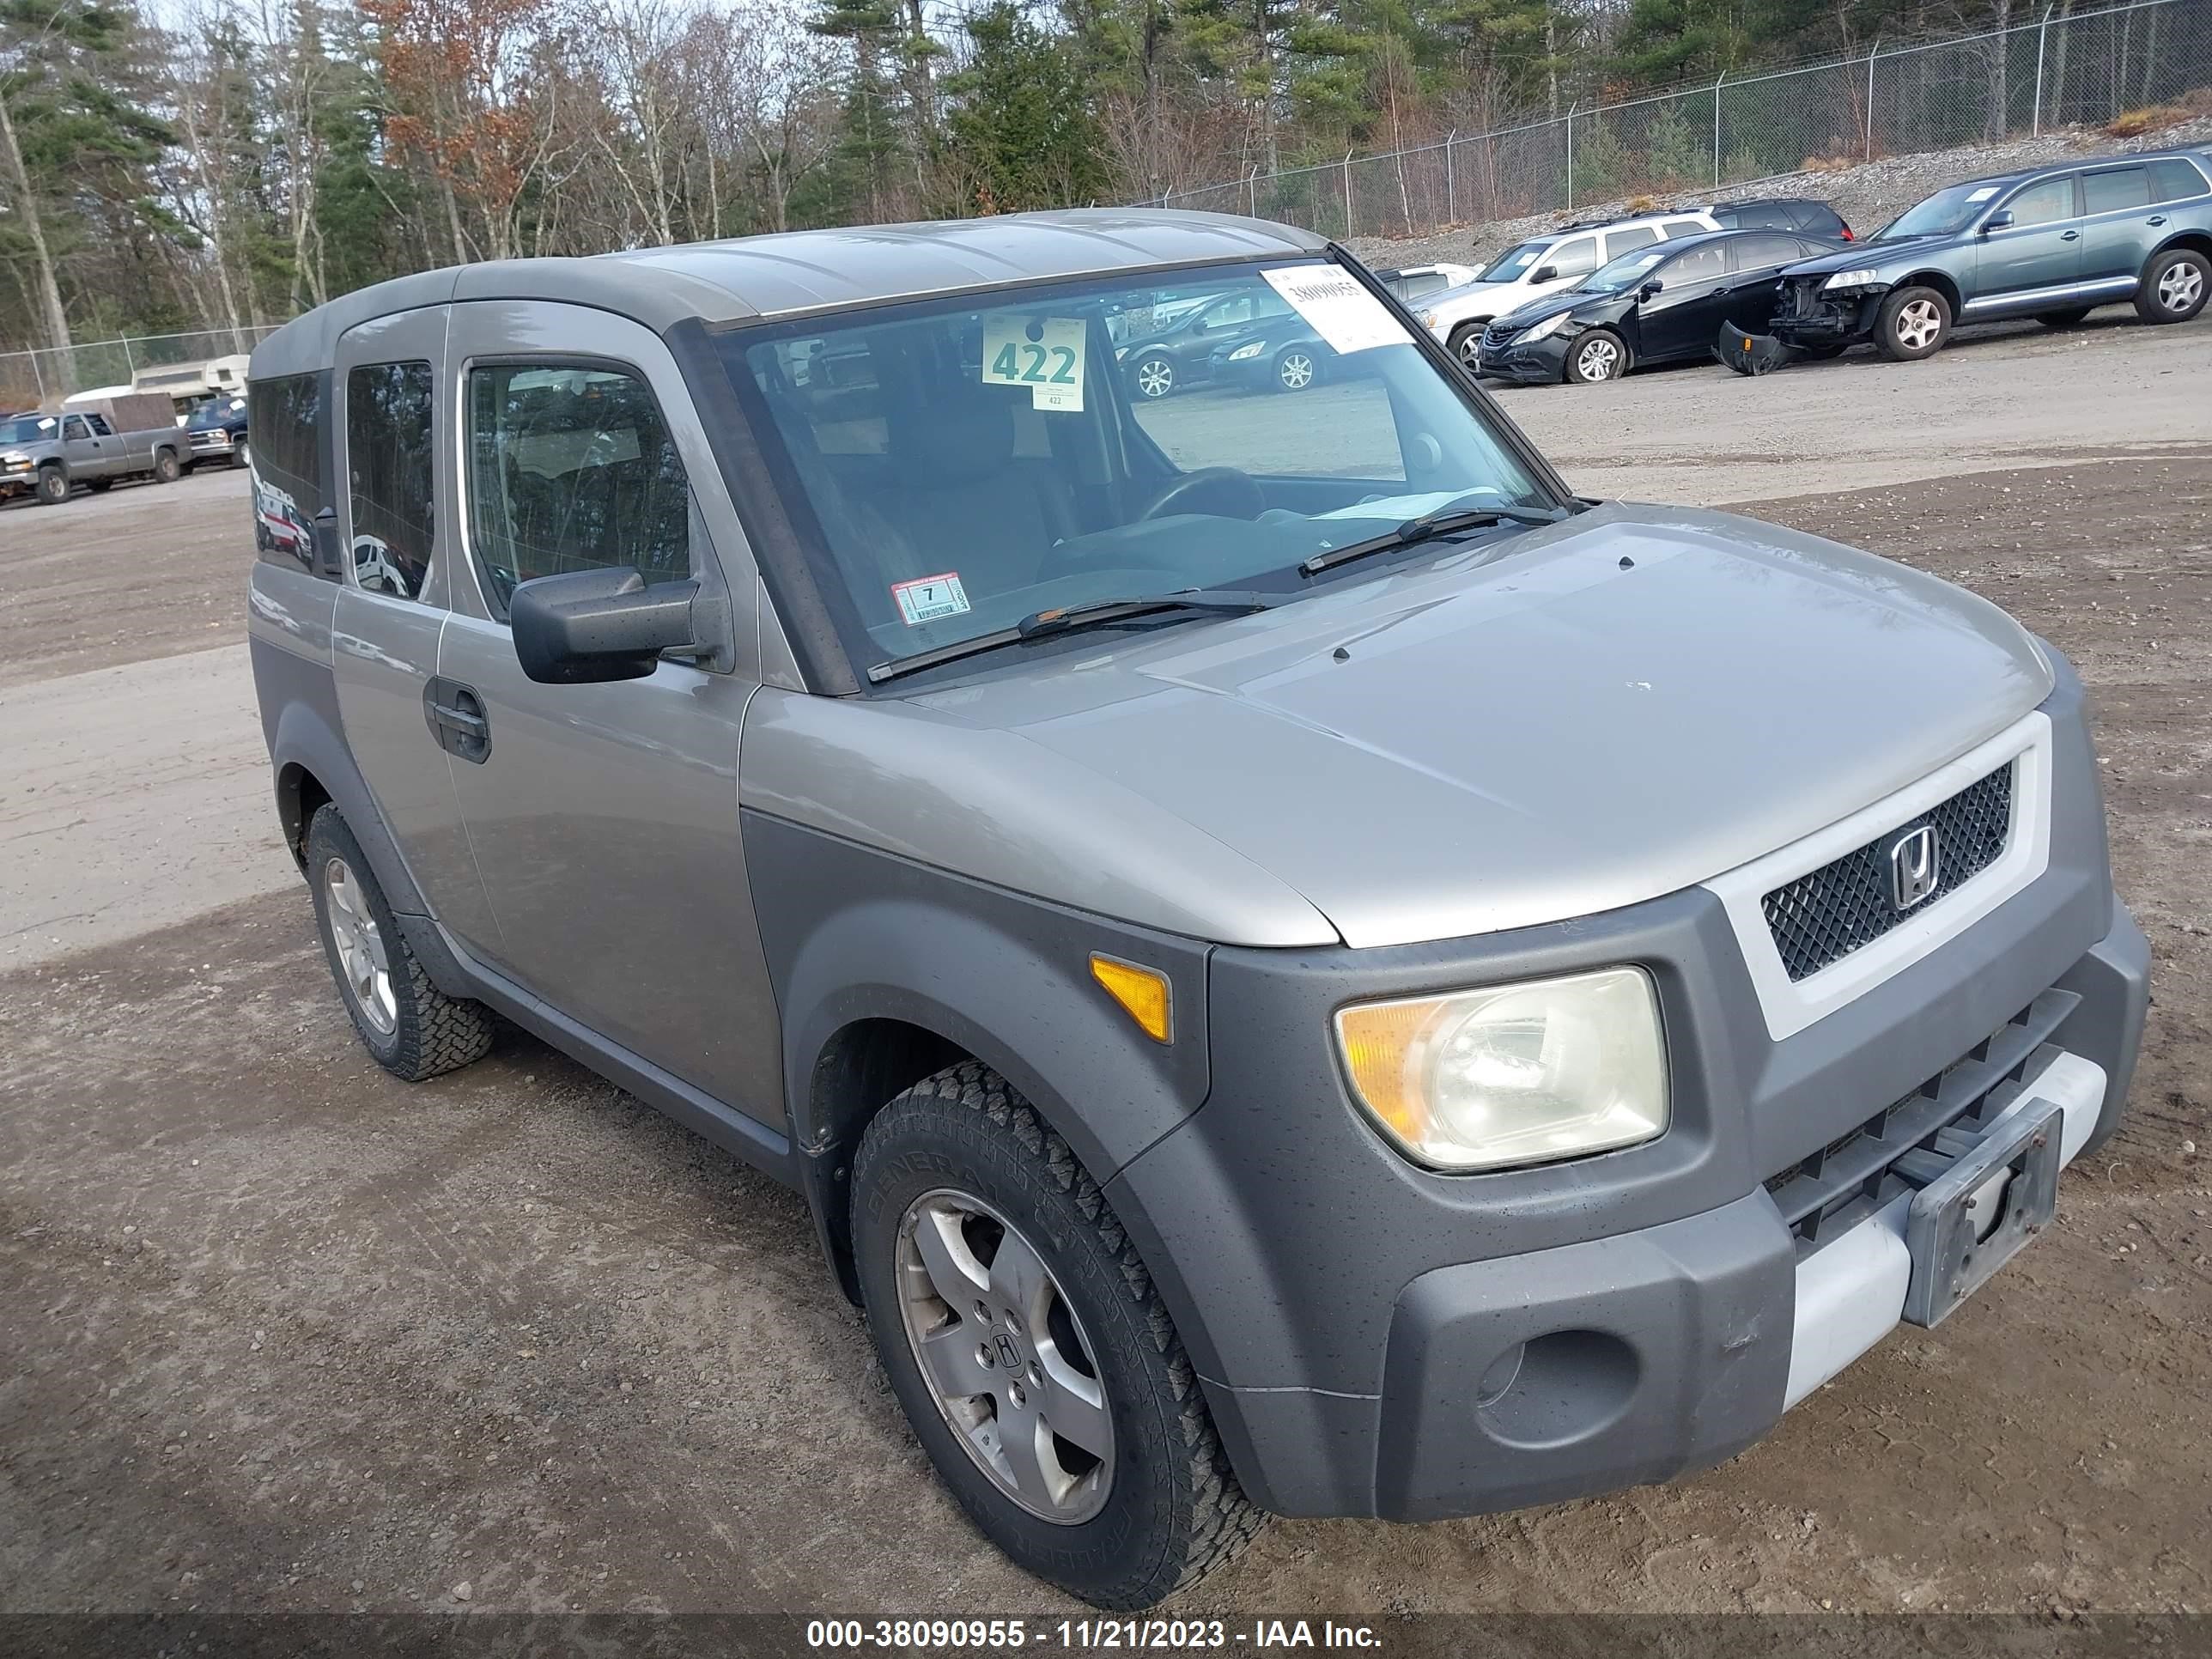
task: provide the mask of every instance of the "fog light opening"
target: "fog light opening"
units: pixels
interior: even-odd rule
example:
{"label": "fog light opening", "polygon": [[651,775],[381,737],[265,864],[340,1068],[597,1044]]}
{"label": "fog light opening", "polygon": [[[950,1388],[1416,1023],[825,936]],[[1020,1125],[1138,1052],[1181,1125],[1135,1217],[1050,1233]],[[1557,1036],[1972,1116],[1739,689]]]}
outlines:
{"label": "fog light opening", "polygon": [[[1612,1427],[1627,1410],[1639,1385],[1641,1365],[1635,1350],[1616,1334],[1583,1328],[1553,1332],[1528,1340],[1489,1365],[1478,1386],[1477,1419],[1486,1432],[1502,1444],[1529,1449],[1555,1448],[1589,1439]],[[1486,1395],[1494,1380],[1501,1385],[1494,1398]]]}

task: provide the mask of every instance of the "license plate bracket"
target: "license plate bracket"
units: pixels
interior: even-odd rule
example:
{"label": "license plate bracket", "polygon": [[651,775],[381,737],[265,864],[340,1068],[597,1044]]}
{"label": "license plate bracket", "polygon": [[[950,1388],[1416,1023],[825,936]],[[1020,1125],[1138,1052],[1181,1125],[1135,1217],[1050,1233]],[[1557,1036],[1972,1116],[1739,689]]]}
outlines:
{"label": "license plate bracket", "polygon": [[[2063,1109],[2038,1097],[2008,1110],[1945,1172],[1915,1195],[1905,1222],[1911,1269],[1903,1318],[1921,1327],[1937,1324],[2004,1265],[2054,1216],[2062,1141]],[[1986,1202],[2000,1206],[1999,1219],[1984,1233]]]}

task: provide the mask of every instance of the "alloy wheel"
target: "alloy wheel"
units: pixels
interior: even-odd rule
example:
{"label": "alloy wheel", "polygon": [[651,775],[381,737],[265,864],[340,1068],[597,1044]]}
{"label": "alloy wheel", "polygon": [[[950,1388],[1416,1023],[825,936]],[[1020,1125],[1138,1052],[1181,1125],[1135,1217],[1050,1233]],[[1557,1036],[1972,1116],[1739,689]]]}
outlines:
{"label": "alloy wheel", "polygon": [[1942,325],[1941,313],[1936,301],[1923,299],[1914,301],[1900,308],[1895,319],[1894,332],[1898,343],[1907,349],[1920,350],[1932,344],[1940,333]]}
{"label": "alloy wheel", "polygon": [[1135,382],[1139,393],[1150,400],[1163,398],[1173,389],[1174,375],[1172,365],[1164,359],[1148,358],[1139,362],[1135,374]]}
{"label": "alloy wheel", "polygon": [[1295,391],[1303,389],[1313,381],[1316,371],[1314,362],[1308,355],[1299,352],[1287,353],[1279,362],[1277,369],[1279,383],[1286,390]]}
{"label": "alloy wheel", "polygon": [[1583,343],[1577,351],[1577,366],[1582,379],[1593,381],[1609,380],[1618,374],[1620,356],[1620,348],[1609,338],[1600,336]]}
{"label": "alloy wheel", "polygon": [[2197,302],[2203,289],[2203,274],[2195,264],[2185,259],[2172,264],[2161,276],[2157,288],[2157,298],[2161,307],[2171,313],[2179,313],[2187,310]]}
{"label": "alloy wheel", "polygon": [[954,1188],[924,1193],[904,1212],[897,1235],[896,1273],[902,1324],[915,1362],[945,1420],[975,1462],[1007,1498],[1034,1516],[1060,1525],[1078,1525],[1098,1513],[1110,1489],[1114,1468],[1113,1425],[1091,1344],[1043,1257],[1021,1231],[981,1200]]}
{"label": "alloy wheel", "polygon": [[328,923],[347,991],[365,1019],[380,1036],[389,1036],[397,1027],[397,1003],[391,976],[388,951],[360,883],[343,858],[333,856],[326,861],[323,876]]}

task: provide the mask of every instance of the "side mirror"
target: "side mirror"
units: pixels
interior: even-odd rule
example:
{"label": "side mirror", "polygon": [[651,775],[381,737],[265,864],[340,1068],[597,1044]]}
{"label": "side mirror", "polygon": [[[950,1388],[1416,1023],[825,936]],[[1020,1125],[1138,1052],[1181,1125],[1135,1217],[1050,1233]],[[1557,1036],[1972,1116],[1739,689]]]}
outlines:
{"label": "side mirror", "polygon": [[700,646],[692,614],[701,587],[696,580],[648,585],[633,568],[607,568],[555,574],[527,580],[514,588],[509,602],[509,620],[517,656],[526,675],[533,681],[556,684],[610,682],[644,678],[653,673],[662,652]]}
{"label": "side mirror", "polygon": [[1532,283],[1550,282],[1559,279],[1560,274],[1556,265],[1547,265],[1538,268],[1530,278]]}
{"label": "side mirror", "polygon": [[2013,214],[2008,210],[1999,210],[1988,216],[1982,224],[1981,232],[1985,235],[1996,230],[2008,228],[2014,222]]}
{"label": "side mirror", "polygon": [[1656,279],[1648,281],[1642,284],[1638,290],[1639,300],[1650,300],[1662,292],[1664,289],[1664,283]]}

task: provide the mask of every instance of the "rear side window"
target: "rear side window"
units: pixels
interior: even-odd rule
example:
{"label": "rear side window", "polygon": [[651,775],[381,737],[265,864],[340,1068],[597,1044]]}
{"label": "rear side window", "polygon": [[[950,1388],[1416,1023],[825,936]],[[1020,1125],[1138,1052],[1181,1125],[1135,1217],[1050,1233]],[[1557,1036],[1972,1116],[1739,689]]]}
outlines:
{"label": "rear side window", "polygon": [[360,366],[349,372],[346,391],[346,446],[351,541],[349,553],[357,583],[364,590],[404,599],[419,599],[431,559],[434,521],[432,462],[433,374],[429,362],[416,361]]}
{"label": "rear side window", "polygon": [[253,435],[252,461],[257,548],[266,559],[313,568],[311,525],[324,506],[325,375],[312,374],[255,380],[249,386],[249,404]]}
{"label": "rear side window", "polygon": [[2148,204],[2151,199],[2148,174],[2143,167],[2131,167],[2083,174],[2084,213],[2091,215]]}
{"label": "rear side window", "polygon": [[2147,167],[2152,202],[2176,201],[2205,194],[2212,186],[2208,185],[2205,175],[2193,163],[2184,158],[2164,158],[2149,162]]}
{"label": "rear side window", "polygon": [[1796,263],[1806,257],[1803,243],[1795,236],[1775,234],[1759,234],[1737,238],[1726,245],[1728,268],[1732,272],[1753,272]]}
{"label": "rear side window", "polygon": [[1724,275],[1728,268],[1729,250],[1726,243],[1710,243],[1680,253],[1656,273],[1668,289],[1677,289],[1716,279]]}
{"label": "rear side window", "polygon": [[1674,240],[1705,234],[1712,228],[1695,219],[1676,219],[1663,222],[1662,227],[1666,237]]}
{"label": "rear side window", "polygon": [[635,568],[648,583],[684,580],[691,574],[690,492],[672,437],[647,386],[633,374],[596,366],[533,363],[473,368],[468,385],[468,519],[472,548],[494,601],[502,614],[515,586],[536,577],[589,568]]}
{"label": "rear side window", "polygon": [[1779,203],[1745,204],[1715,210],[1715,219],[1724,227],[1741,228],[1794,228],[1796,222],[1790,205]]}
{"label": "rear side window", "polygon": [[1638,226],[1609,232],[1605,237],[1607,260],[1661,240],[1657,228],[1650,226]]}

